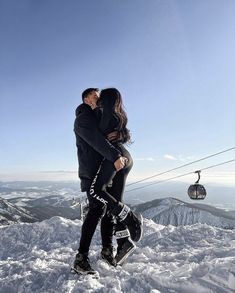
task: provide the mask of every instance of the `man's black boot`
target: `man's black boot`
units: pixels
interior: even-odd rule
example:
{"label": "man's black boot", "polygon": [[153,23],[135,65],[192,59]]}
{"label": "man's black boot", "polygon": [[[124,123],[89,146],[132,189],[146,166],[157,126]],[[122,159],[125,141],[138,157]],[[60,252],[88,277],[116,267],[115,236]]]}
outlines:
{"label": "man's black boot", "polygon": [[113,253],[113,247],[111,246],[107,247],[103,247],[101,252],[101,256],[103,260],[105,260],[109,265],[110,263],[110,265],[115,267],[117,265],[116,260]]}
{"label": "man's black boot", "polygon": [[77,273],[80,274],[94,274],[98,273],[90,266],[88,255],[87,253],[81,254],[83,253],[77,253],[75,259],[74,264],[72,270]]}

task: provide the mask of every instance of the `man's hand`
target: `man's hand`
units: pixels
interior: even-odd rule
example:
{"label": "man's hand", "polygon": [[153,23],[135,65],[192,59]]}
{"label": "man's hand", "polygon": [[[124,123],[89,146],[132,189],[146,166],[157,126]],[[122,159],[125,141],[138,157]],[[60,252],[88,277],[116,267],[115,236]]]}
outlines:
{"label": "man's hand", "polygon": [[116,169],[116,171],[118,171],[125,167],[125,165],[128,160],[126,157],[119,157],[114,163],[114,165]]}

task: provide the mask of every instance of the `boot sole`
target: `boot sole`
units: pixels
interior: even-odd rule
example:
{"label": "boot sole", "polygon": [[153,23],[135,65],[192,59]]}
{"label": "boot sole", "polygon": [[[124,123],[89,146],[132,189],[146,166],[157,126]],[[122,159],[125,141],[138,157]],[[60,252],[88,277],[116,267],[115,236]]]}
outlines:
{"label": "boot sole", "polygon": [[71,271],[72,274],[75,274],[83,276],[90,275],[94,276],[95,277],[99,277],[99,273],[96,271],[90,271],[76,270],[76,269],[72,267],[70,271]]}

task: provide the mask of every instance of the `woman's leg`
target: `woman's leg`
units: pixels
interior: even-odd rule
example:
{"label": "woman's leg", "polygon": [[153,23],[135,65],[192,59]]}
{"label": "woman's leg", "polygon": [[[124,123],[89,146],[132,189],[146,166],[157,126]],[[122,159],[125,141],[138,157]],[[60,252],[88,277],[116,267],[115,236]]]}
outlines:
{"label": "woman's leg", "polygon": [[[115,234],[118,246],[117,247],[116,261],[118,265],[122,264],[125,259],[134,251],[136,247],[135,245],[130,238],[130,233],[125,224],[120,221],[117,221],[117,223],[115,227]],[[112,186],[107,188],[108,192],[120,202],[123,202],[123,196],[127,177],[133,165],[133,162],[131,157],[129,153],[123,148],[122,147],[122,152],[124,156],[128,158],[128,161],[125,167],[116,174],[112,181]]]}
{"label": "woman's leg", "polygon": [[[112,181],[112,186],[108,188],[107,189],[110,195],[111,194],[117,201],[122,202],[123,202],[123,197],[126,181],[128,175],[133,165],[132,159],[129,153],[127,154],[126,152],[126,156],[128,159],[128,161],[126,165],[123,169],[116,173],[116,174]],[[118,220],[115,231],[122,231],[126,230],[126,226],[120,222]]]}
{"label": "woman's leg", "polygon": [[[132,160],[130,154],[122,146],[123,155],[129,159],[126,165],[122,170],[118,172],[116,172],[114,165],[110,162],[106,160],[103,160],[91,185],[90,192],[90,197],[106,205],[108,210],[123,224],[127,226],[131,236],[131,239],[137,242],[140,240],[142,233],[142,216],[136,214],[131,211],[129,207],[120,202],[123,196],[124,184],[127,176],[132,166]],[[108,191],[108,186],[111,184],[114,179],[114,185],[112,188],[112,195]],[[120,172],[120,176],[121,180],[117,179],[117,183],[121,184],[115,184],[115,176],[118,176],[119,179],[119,173]]]}
{"label": "woman's leg", "polygon": [[107,160],[103,160],[91,185],[90,192],[90,196],[99,201],[107,205],[108,210],[111,210],[117,206],[119,202],[122,202],[125,185],[127,177],[133,165],[133,161],[130,154],[124,147],[120,145],[119,148],[123,156],[127,158],[128,160],[124,168],[117,172],[114,166],[114,164]]}

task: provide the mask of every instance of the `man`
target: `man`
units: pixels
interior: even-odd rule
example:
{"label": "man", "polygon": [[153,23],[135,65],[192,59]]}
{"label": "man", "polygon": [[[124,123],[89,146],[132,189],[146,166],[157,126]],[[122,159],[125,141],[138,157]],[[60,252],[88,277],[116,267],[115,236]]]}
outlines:
{"label": "man", "polygon": [[76,256],[74,267],[77,265],[85,272],[94,272],[90,265],[88,255],[92,237],[99,221],[101,218],[101,228],[102,248],[101,255],[109,264],[115,266],[116,262],[113,253],[112,241],[114,225],[113,216],[107,214],[105,205],[98,201],[92,200],[89,191],[94,178],[101,162],[104,158],[112,162],[117,171],[121,169],[125,166],[125,158],[121,156],[120,152],[110,143],[98,129],[95,114],[92,110],[96,108],[96,103],[98,99],[99,95],[97,88],[87,88],[82,94],[83,103],[76,108],[76,117],[74,125],[74,130],[76,137],[77,152],[79,167],[79,177],[81,181],[81,191],[86,192],[89,202],[89,210],[83,224],[81,234],[80,245],[78,250],[79,252]]}

